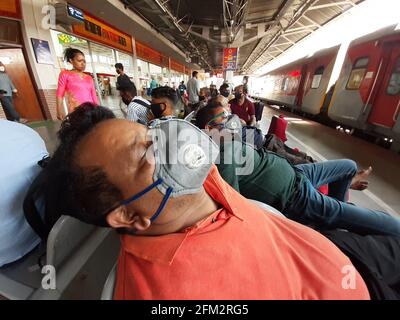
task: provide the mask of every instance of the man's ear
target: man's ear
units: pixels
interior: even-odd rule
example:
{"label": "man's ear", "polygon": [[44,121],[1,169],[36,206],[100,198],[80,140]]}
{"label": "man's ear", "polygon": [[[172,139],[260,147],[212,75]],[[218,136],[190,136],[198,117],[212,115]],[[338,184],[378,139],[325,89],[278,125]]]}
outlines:
{"label": "man's ear", "polygon": [[128,211],[126,206],[120,206],[108,214],[106,218],[107,222],[111,227],[116,229],[121,228],[134,229],[140,231],[144,231],[149,228],[151,224],[151,220],[146,217],[142,217],[138,215],[130,214]]}

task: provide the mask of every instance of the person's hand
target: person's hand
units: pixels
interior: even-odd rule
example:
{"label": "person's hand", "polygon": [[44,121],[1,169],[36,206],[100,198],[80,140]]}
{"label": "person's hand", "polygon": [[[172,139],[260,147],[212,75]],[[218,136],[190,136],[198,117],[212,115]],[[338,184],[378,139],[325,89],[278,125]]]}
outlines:
{"label": "person's hand", "polygon": [[61,121],[63,121],[65,118],[65,116],[62,111],[58,110],[57,111],[57,119]]}
{"label": "person's hand", "polygon": [[246,120],[245,122],[243,119],[242,119],[240,119],[242,126],[247,126]]}

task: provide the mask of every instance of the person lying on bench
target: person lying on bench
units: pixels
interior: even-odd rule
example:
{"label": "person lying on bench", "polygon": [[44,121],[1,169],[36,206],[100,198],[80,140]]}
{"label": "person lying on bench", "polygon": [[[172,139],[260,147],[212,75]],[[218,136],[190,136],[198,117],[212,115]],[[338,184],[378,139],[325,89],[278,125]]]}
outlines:
{"label": "person lying on bench", "polygon": [[[81,210],[62,212],[94,225],[117,229],[121,235],[121,251],[118,262],[115,299],[347,299],[369,299],[369,293],[363,280],[350,261],[333,243],[317,232],[296,222],[269,214],[240,195],[222,179],[213,163],[218,155],[218,148],[205,133],[186,121],[178,119],[156,120],[147,128],[139,124],[123,120],[111,119],[108,110],[104,112],[105,117],[101,118],[102,106],[93,111],[87,105],[84,110],[76,110],[65,120],[59,133],[61,142],[47,169],[49,175],[55,174],[70,184],[59,191],[60,196],[75,200]],[[355,288],[343,287],[344,267],[353,269]]]}
{"label": "person lying on bench", "polygon": [[[229,135],[233,128],[239,128],[240,124],[236,116],[227,116],[222,107],[213,108],[208,106],[199,111],[196,118],[197,124],[200,129],[207,129],[209,133],[220,146],[221,153],[218,168],[221,175],[233,188],[247,198],[263,202],[277,209],[292,220],[321,229],[332,229],[341,228],[360,234],[378,234],[400,236],[400,219],[379,211],[364,208],[345,202],[346,196],[350,187],[357,190],[364,190],[368,184],[367,179],[372,169],[359,171],[355,162],[347,159],[292,166],[285,158],[264,149],[256,150],[251,146],[241,141],[241,134]],[[329,184],[329,196],[323,195],[315,189],[325,184]],[[219,141],[228,132],[229,138]]]}

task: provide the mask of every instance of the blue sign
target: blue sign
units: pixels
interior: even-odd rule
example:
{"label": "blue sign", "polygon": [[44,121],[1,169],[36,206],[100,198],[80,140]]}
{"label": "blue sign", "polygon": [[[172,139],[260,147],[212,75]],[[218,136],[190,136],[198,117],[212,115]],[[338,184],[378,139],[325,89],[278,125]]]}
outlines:
{"label": "blue sign", "polygon": [[84,16],[84,12],[70,5],[67,5],[67,7],[68,15],[81,21],[85,21]]}

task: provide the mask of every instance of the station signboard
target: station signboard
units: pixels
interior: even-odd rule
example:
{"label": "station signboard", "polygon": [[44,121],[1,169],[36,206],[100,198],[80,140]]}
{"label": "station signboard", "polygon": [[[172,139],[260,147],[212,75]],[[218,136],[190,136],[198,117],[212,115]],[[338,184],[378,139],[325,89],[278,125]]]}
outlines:
{"label": "station signboard", "polygon": [[20,0],[1,0],[0,3],[0,16],[13,18],[20,19],[22,18],[21,5]]}
{"label": "station signboard", "polygon": [[[73,31],[75,35],[81,36],[100,43],[131,53],[133,52],[133,45],[131,36],[111,26],[105,22],[88,14],[84,11],[84,23],[76,24],[73,25]],[[79,16],[79,12],[75,12],[76,15]]]}
{"label": "station signboard", "polygon": [[223,61],[223,69],[229,71],[236,71],[237,67],[238,48],[224,48]]}

